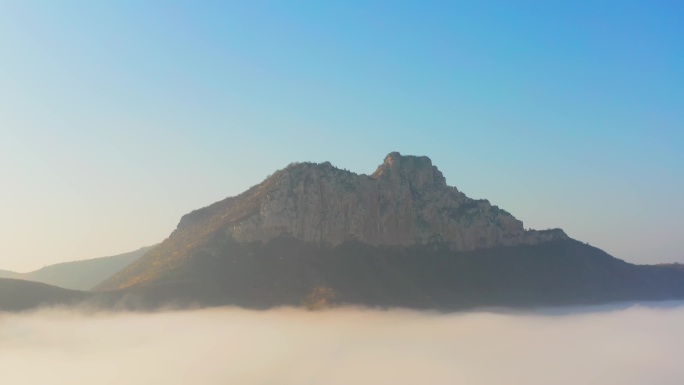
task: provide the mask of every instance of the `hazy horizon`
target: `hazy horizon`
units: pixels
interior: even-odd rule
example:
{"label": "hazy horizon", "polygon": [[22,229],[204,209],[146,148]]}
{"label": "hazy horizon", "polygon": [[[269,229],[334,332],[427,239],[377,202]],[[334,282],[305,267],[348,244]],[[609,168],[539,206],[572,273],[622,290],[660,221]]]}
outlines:
{"label": "hazy horizon", "polygon": [[529,229],[562,228],[571,236],[633,263],[684,262],[681,220],[684,215],[684,116],[681,112],[684,90],[684,6],[671,2],[628,1],[617,4],[586,2],[528,4],[421,2],[412,3],[352,2],[316,4],[268,2],[216,4],[140,2],[56,2],[31,0],[0,2],[0,181],[0,269],[28,272],[53,263],[114,255],[160,242],[170,234],[183,214],[243,191],[293,161],[329,162],[358,173],[371,173],[389,151],[429,156],[445,175],[447,182],[473,198],[484,198],[515,215]]}

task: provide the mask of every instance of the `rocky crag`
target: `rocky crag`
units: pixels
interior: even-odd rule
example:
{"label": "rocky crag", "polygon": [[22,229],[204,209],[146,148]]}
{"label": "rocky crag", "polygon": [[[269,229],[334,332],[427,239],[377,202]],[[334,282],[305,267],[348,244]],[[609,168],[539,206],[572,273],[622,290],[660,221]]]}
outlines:
{"label": "rocky crag", "polygon": [[183,216],[176,233],[198,226],[203,228],[209,223],[216,223],[229,236],[241,242],[266,241],[284,235],[305,241],[334,246],[351,240],[374,245],[412,245],[439,242],[449,243],[456,251],[469,251],[474,249],[523,244],[531,244],[567,238],[562,230],[524,230],[523,223],[510,214],[485,200],[471,199],[454,187],[448,186],[442,174],[428,157],[403,156],[395,152],[389,154],[372,175],[360,175],[334,167],[329,163],[297,163],[277,172],[262,183],[239,196],[227,199]]}

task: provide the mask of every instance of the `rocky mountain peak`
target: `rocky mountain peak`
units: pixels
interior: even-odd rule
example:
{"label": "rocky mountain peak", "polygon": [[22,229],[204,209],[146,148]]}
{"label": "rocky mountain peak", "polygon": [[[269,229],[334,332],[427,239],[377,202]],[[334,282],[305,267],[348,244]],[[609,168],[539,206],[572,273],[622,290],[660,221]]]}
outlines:
{"label": "rocky mountain peak", "polygon": [[382,179],[399,181],[404,180],[410,183],[413,187],[420,188],[436,186],[442,187],[446,186],[446,181],[443,175],[436,166],[433,165],[431,159],[426,156],[408,156],[402,155],[398,152],[392,152],[387,155],[382,163],[371,176],[375,179]]}
{"label": "rocky mountain peak", "polygon": [[357,174],[337,168],[329,163],[293,163],[237,197],[229,198],[184,216],[172,237],[191,238],[198,234],[227,237],[240,242],[263,242],[283,236],[320,244],[335,245],[352,240],[375,245],[411,245],[441,242],[449,243],[453,249],[462,251],[483,248],[521,244],[533,244],[567,237],[562,230],[525,230],[521,221],[485,200],[474,200],[447,184],[443,175],[427,156],[406,156],[392,151],[372,175]]}

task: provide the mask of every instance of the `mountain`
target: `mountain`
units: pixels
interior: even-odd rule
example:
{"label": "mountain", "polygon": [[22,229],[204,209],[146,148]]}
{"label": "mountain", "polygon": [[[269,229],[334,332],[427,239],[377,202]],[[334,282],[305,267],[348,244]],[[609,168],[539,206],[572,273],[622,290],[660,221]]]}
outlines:
{"label": "mountain", "polygon": [[150,250],[154,246],[141,248],[135,251],[113,256],[77,261],[61,263],[47,266],[35,271],[27,273],[17,273],[8,271],[0,270],[0,278],[11,278],[44,283],[46,284],[74,290],[89,290],[91,289],[131,263],[137,260]]}
{"label": "mountain", "polygon": [[684,298],[684,269],[670,266],[637,266],[615,258],[598,249],[570,238],[561,230],[525,230],[521,221],[485,200],[471,199],[454,187],[448,186],[442,174],[427,157],[404,156],[394,152],[370,175],[359,175],[334,167],[329,163],[295,163],[279,171],[240,195],[226,199],[183,216],[177,228],[166,241],[95,288],[100,292],[121,293],[140,306],[159,306],[169,302],[181,305],[234,305],[257,308],[287,305],[316,307],[337,304],[452,310],[475,306],[538,306]]}
{"label": "mountain", "polygon": [[454,251],[467,251],[491,247],[538,243],[569,238],[562,230],[525,230],[522,223],[510,214],[485,200],[470,199],[455,188],[448,186],[442,174],[427,157],[403,156],[396,152],[389,154],[372,175],[359,175],[333,167],[330,163],[295,163],[277,172],[263,182],[236,197],[229,198],[183,216],[175,232],[147,257],[118,274],[99,288],[106,289],[124,288],[156,279],[158,275],[183,263],[194,255],[208,251],[215,252],[213,245],[223,239],[230,239],[242,243],[266,242],[285,235],[306,242],[333,247],[351,241],[374,245],[404,246],[445,243]]}

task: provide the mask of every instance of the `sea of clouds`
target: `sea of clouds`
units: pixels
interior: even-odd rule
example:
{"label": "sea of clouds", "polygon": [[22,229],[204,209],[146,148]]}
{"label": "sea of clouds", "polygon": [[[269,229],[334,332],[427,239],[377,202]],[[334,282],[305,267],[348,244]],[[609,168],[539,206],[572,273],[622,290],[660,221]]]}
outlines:
{"label": "sea of clouds", "polygon": [[0,384],[166,384],[272,384],[295,385],[403,384],[576,385],[684,384],[684,304],[670,304],[656,307],[632,306],[591,308],[524,313],[483,311],[445,314],[392,310],[339,309],[317,312],[289,309],[251,311],[229,308],[163,312],[150,314],[78,312],[56,309],[19,314],[0,314]]}

